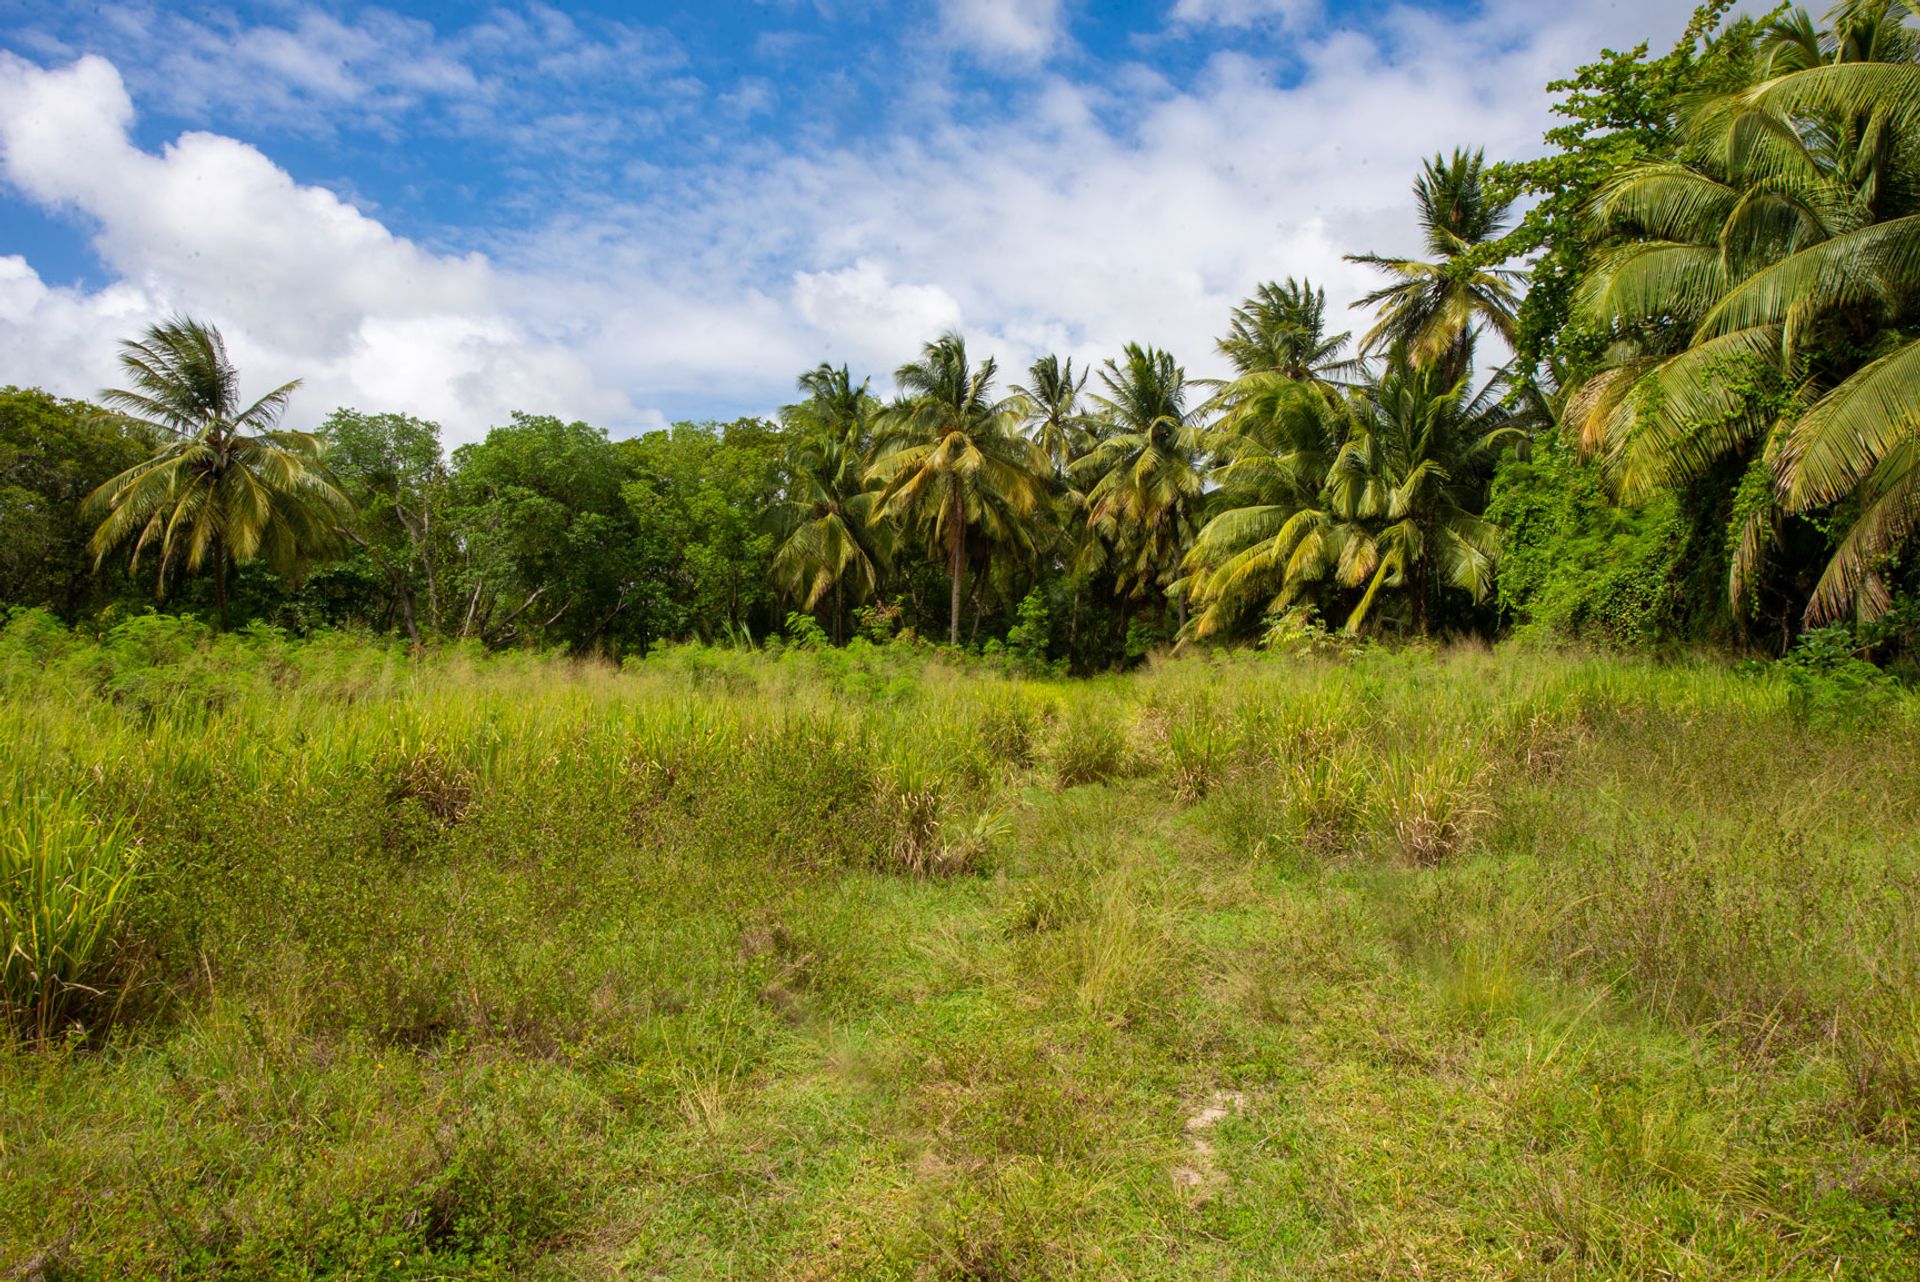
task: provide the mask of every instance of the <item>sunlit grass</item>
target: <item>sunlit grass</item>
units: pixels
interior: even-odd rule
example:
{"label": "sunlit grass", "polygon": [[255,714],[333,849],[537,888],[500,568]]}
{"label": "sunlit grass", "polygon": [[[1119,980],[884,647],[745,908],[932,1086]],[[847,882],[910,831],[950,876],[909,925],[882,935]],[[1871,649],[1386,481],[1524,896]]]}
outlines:
{"label": "sunlit grass", "polygon": [[[0,1055],[0,1262],[62,1276],[1365,1277],[1897,1276],[1915,1252],[1907,1220],[1920,1066],[1920,738],[1908,698],[1866,725],[1806,723],[1770,672],[1524,652],[1192,656],[1089,682],[1050,681],[895,648],[783,655],[676,649],[624,667],[454,648],[420,662],[364,640],[179,636],[146,621],[105,644],[19,625],[0,633],[0,830],[10,835],[8,911],[74,927],[71,970],[8,964],[11,1049]],[[1188,1122],[1220,1098],[1236,1103],[1202,1132]]]}

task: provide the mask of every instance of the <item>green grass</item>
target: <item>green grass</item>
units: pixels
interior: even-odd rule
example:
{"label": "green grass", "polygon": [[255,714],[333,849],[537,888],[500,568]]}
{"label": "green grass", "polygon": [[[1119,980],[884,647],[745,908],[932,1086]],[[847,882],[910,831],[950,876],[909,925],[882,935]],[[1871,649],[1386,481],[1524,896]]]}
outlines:
{"label": "green grass", "polygon": [[629,668],[451,651],[414,666],[401,653],[344,638],[181,637],[146,619],[99,644],[26,623],[0,632],[0,832],[43,835],[123,876],[75,999],[45,1019],[12,996],[0,1073],[0,1276],[451,1278],[1907,1278],[1920,1264],[1920,716],[1906,695],[1870,719],[1819,716],[1774,673],[1517,652],[1194,657],[1095,682],[1043,682],[885,649],[772,656],[671,650]]}

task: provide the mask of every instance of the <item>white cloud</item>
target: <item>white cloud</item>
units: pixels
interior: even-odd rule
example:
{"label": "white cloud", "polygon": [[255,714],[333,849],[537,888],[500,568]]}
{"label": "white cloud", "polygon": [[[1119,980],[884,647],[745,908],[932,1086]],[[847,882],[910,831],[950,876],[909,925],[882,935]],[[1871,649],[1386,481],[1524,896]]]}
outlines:
{"label": "white cloud", "polygon": [[891,282],[879,264],[864,258],[849,267],[829,272],[795,272],[793,296],[798,314],[830,341],[823,358],[873,368],[899,355],[902,336],[928,337],[960,326],[961,308],[946,290],[936,285],[898,285]]}
{"label": "white cloud", "polygon": [[[74,395],[110,382],[112,343],[174,307],[205,315],[225,327],[250,378],[310,377],[301,410],[317,415],[338,402],[427,413],[467,440],[514,408],[587,417],[621,431],[676,418],[764,411],[790,398],[795,375],[826,357],[884,379],[938,330],[963,322],[977,352],[998,354],[1010,377],[1046,349],[1096,362],[1132,339],[1168,347],[1198,376],[1222,372],[1211,346],[1231,307],[1263,279],[1304,274],[1328,290],[1337,327],[1365,327],[1345,306],[1376,283],[1342,254],[1416,248],[1407,188],[1422,158],[1455,145],[1484,145],[1492,158],[1534,154],[1549,118],[1543,86],[1609,45],[1672,38],[1683,19],[1666,0],[1626,0],[1543,15],[1526,0],[1490,0],[1470,17],[1399,7],[1369,13],[1370,29],[1316,27],[1293,38],[1286,78],[1248,55],[1218,54],[1182,86],[1139,64],[1122,64],[1091,82],[1041,75],[1007,114],[880,127],[863,142],[756,146],[695,169],[636,169],[635,196],[552,200],[549,220],[528,230],[467,229],[490,237],[487,256],[432,253],[324,190],[299,184],[255,148],[209,133],[188,133],[155,154],[132,143],[133,104],[113,67],[96,58],[48,71],[16,58],[0,60],[0,175],[39,205],[78,213],[115,282],[99,291],[50,287],[20,258],[0,258],[0,340],[27,377]],[[1046,37],[1000,36],[1006,54],[1059,40],[1057,5],[1044,7]],[[973,5],[971,21],[1036,12]]]}
{"label": "white cloud", "polygon": [[940,0],[942,32],[981,55],[1033,61],[1050,52],[1061,37],[1061,0]]}
{"label": "white cloud", "polygon": [[515,408],[537,403],[566,413],[619,415],[629,410],[624,396],[601,389],[577,355],[535,338],[506,314],[499,275],[481,256],[449,257],[424,250],[320,188],[301,186],[254,148],[216,135],[190,132],[154,156],[128,140],[134,108],[114,67],[95,57],[52,71],[0,53],[0,173],[43,206],[77,210],[96,225],[95,250],[120,283],[94,294],[50,288],[18,256],[5,260],[0,276],[11,304],[0,315],[7,350],[37,350],[36,369],[73,392],[88,393],[110,374],[113,343],[175,308],[221,325],[244,369],[266,382],[307,373],[302,408],[311,416],[338,402],[388,406],[444,420],[450,432],[469,437]]}
{"label": "white cloud", "polygon": [[1177,0],[1170,13],[1175,22],[1198,26],[1246,27],[1262,21],[1273,20],[1291,28],[1321,11],[1319,0]]}

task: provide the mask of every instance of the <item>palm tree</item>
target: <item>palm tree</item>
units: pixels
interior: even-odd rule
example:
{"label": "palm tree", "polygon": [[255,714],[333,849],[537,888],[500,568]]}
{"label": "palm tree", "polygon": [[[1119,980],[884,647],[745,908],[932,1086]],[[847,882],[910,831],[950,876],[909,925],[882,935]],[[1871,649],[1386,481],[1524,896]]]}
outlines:
{"label": "palm tree", "polygon": [[1504,235],[1511,202],[1499,200],[1487,186],[1483,152],[1456,150],[1450,158],[1437,156],[1427,162],[1413,189],[1431,261],[1390,258],[1372,254],[1348,256],[1348,261],[1370,265],[1395,278],[1395,282],[1364,297],[1356,306],[1379,307],[1379,319],[1360,344],[1364,354],[1400,351],[1413,364],[1439,364],[1445,384],[1456,382],[1469,367],[1475,337],[1482,328],[1490,328],[1511,343],[1517,323],[1519,272],[1482,263],[1486,248]]}
{"label": "palm tree", "polygon": [[158,550],[158,590],[164,594],[168,573],[177,566],[196,572],[211,564],[217,611],[223,628],[228,618],[228,567],[262,559],[283,576],[297,580],[313,557],[332,544],[351,503],[330,481],[320,461],[321,444],[316,435],[274,428],[299,382],[289,382],[243,408],[236,373],[217,329],[181,317],[150,328],[141,339],[123,342],[120,362],[132,380],[133,390],[108,390],[100,398],[113,412],[108,417],[156,434],[164,442],[152,457],[106,481],[87,500],[88,510],[105,514],[90,543],[98,566],[111,551],[131,541],[133,567],[150,545]]}
{"label": "palm tree", "polygon": [[1216,488],[1210,505],[1215,514],[1199,531],[1185,558],[1190,594],[1200,609],[1193,632],[1202,637],[1223,633],[1262,613],[1283,611],[1313,596],[1325,576],[1306,572],[1323,553],[1329,529],[1315,524],[1328,469],[1350,433],[1349,417],[1361,403],[1356,395],[1335,393],[1273,373],[1243,375],[1234,385],[1243,391],[1213,427],[1211,451],[1218,461],[1210,476]]}
{"label": "palm tree", "polygon": [[1354,372],[1355,364],[1340,355],[1351,337],[1349,332],[1326,336],[1325,293],[1307,281],[1289,277],[1283,285],[1267,281],[1258,287],[1254,295],[1232,310],[1229,335],[1217,341],[1217,349],[1230,361],[1240,375],[1272,373],[1291,380],[1338,385]]}
{"label": "palm tree", "polygon": [[1765,79],[1826,65],[1853,62],[1914,62],[1917,34],[1903,22],[1916,8],[1904,0],[1843,0],[1828,12],[1829,27],[1822,31],[1808,11],[1797,5],[1772,17],[1763,27],[1762,50]]}
{"label": "palm tree", "polygon": [[1086,449],[1095,435],[1092,420],[1079,408],[1079,398],[1089,375],[1083,370],[1076,380],[1071,357],[1063,362],[1058,356],[1049,354],[1030,365],[1028,385],[1014,387],[1013,391],[1027,400],[1026,412],[1032,436],[1051,462],[1056,479],[1064,477],[1068,465]]}
{"label": "palm tree", "polygon": [[[1743,468],[1728,594],[1741,609],[1787,517],[1839,507],[1843,530],[1805,608],[1806,622],[1882,612],[1890,599],[1878,569],[1920,526],[1920,343],[1920,171],[1913,144],[1920,135],[1920,77],[1912,41],[1883,31],[1868,41],[1854,28],[1816,35],[1811,47],[1827,58],[1697,108],[1685,125],[1686,160],[1629,166],[1604,189],[1590,213],[1596,234],[1614,237],[1580,287],[1582,314],[1614,340],[1604,368],[1575,389],[1568,422],[1586,453],[1599,456],[1630,500],[1693,482],[1726,462]],[[1836,12],[1845,19],[1875,6],[1849,5]],[[1901,61],[1859,61],[1876,50]]]}
{"label": "palm tree", "polygon": [[1483,518],[1488,484],[1501,453],[1526,441],[1525,422],[1503,406],[1506,382],[1496,377],[1477,396],[1469,394],[1468,374],[1448,385],[1442,368],[1413,366],[1403,358],[1391,361],[1385,377],[1361,393],[1366,412],[1355,416],[1355,429],[1330,467],[1327,486],[1328,507],[1363,531],[1342,567],[1351,583],[1370,565],[1365,592],[1347,620],[1349,630],[1361,630],[1382,588],[1401,588],[1408,602],[1413,630],[1424,635],[1438,589],[1450,586],[1479,604],[1491,594],[1499,531]]}
{"label": "palm tree", "polygon": [[[1075,477],[1085,483],[1088,520],[1118,555],[1120,586],[1137,596],[1152,585],[1166,586],[1192,533],[1193,518],[1204,490],[1198,433],[1186,406],[1186,375],[1170,353],[1130,342],[1119,362],[1108,360],[1100,375],[1105,391],[1096,399],[1109,416],[1112,432],[1074,466]],[[1179,598],[1182,627],[1185,623],[1185,596]]]}
{"label": "palm tree", "polygon": [[875,592],[887,554],[882,529],[872,523],[875,494],[864,485],[865,453],[871,442],[871,421],[878,404],[865,380],[854,386],[845,365],[837,370],[824,363],[797,380],[807,399],[782,411],[781,417],[790,435],[786,465],[790,485],[784,502],[774,511],[773,520],[782,537],[772,561],[772,572],[781,586],[811,611],[830,590],[834,595],[831,633],[836,644],[844,640],[845,593],[849,583],[857,601]]}
{"label": "palm tree", "polygon": [[1048,464],[1039,447],[1019,432],[1018,401],[994,398],[995,361],[989,358],[973,366],[961,335],[951,332],[924,346],[922,358],[895,371],[901,396],[877,415],[875,457],[867,476],[882,485],[874,509],[874,520],[900,520],[922,529],[934,553],[944,558],[950,581],[950,643],[958,645],[962,589],[968,566],[970,537],[1032,549],[1032,519],[1046,491],[1041,477]]}
{"label": "palm tree", "polygon": [[1266,418],[1267,438],[1240,437],[1222,471],[1222,507],[1200,532],[1188,557],[1202,611],[1195,630],[1202,635],[1222,630],[1258,608],[1277,613],[1307,603],[1353,602],[1344,626],[1360,632],[1376,613],[1383,591],[1403,594],[1412,630],[1424,633],[1441,588],[1453,588],[1483,602],[1491,590],[1498,531],[1481,516],[1493,467],[1502,451],[1525,440],[1524,420],[1501,405],[1506,383],[1496,378],[1477,396],[1469,395],[1468,376],[1446,385],[1439,367],[1414,367],[1396,353],[1381,379],[1331,399],[1299,386],[1290,405]]}

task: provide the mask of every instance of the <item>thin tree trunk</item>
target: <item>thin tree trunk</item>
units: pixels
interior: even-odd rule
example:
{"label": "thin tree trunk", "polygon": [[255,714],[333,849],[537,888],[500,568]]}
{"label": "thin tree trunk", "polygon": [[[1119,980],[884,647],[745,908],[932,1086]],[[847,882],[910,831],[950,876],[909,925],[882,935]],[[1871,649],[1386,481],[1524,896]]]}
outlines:
{"label": "thin tree trunk", "polygon": [[950,644],[956,647],[960,644],[959,631],[962,600],[962,584],[966,567],[964,512],[963,500],[956,484],[953,494],[952,519],[949,536],[950,604]]}
{"label": "thin tree trunk", "polygon": [[214,579],[217,617],[219,630],[225,632],[229,626],[229,605],[227,585],[228,558],[224,548],[217,543],[214,549],[215,562]]}
{"label": "thin tree trunk", "polygon": [[470,635],[484,580],[477,578],[470,593],[469,603],[460,632],[460,636],[463,640]]}

